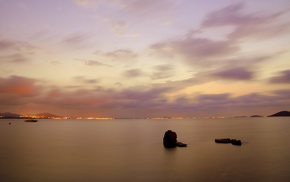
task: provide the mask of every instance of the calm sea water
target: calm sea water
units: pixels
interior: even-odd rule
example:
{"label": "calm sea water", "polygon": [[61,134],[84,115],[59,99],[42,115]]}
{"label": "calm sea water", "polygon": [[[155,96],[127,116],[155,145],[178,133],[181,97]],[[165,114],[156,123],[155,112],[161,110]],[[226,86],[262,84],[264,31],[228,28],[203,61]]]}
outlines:
{"label": "calm sea water", "polygon": [[[84,181],[88,182],[97,181],[211,181],[219,182],[246,181],[276,181],[285,182],[290,180],[290,118],[237,118],[233,119],[203,119],[181,120],[110,120],[106,121],[92,120],[40,120],[36,123],[27,123],[22,120],[0,120],[0,181],[7,182],[13,181],[18,182],[47,182],[62,181],[73,182]],[[163,133],[169,129],[176,131],[178,140],[188,144],[186,148],[165,149],[162,144]],[[234,138],[242,140],[243,146],[234,146],[230,144],[216,144],[213,139],[222,137]]]}

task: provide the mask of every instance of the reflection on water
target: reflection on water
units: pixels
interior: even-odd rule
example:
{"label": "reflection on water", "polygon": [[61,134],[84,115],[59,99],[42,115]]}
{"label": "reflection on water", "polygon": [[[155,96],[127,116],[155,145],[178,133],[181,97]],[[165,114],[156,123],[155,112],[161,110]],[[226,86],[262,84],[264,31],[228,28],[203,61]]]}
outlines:
{"label": "reflection on water", "polygon": [[[239,119],[192,120],[122,120],[103,121],[85,120],[40,120],[36,123],[26,123],[20,120],[0,120],[0,179],[4,181],[114,181],[288,181],[290,177],[290,136],[289,132],[290,124],[287,118],[241,118]],[[164,132],[171,129],[177,133],[177,139],[188,144],[187,148],[177,148],[167,149],[163,147],[162,141]],[[238,138],[243,141],[243,146],[234,146],[230,144],[215,144],[214,138]]]}

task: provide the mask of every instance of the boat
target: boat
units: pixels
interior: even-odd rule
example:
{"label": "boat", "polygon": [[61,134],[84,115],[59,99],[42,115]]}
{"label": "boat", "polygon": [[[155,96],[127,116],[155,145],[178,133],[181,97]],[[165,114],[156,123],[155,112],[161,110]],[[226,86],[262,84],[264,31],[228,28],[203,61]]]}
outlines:
{"label": "boat", "polygon": [[215,143],[221,143],[226,144],[231,143],[233,145],[242,145],[242,144],[241,140],[227,138],[223,138],[221,139],[215,139]]}
{"label": "boat", "polygon": [[223,138],[221,139],[215,139],[215,142],[218,143],[231,143],[232,140],[229,138]]}
{"label": "boat", "polygon": [[33,119],[29,119],[25,120],[25,122],[37,122],[39,120]]}

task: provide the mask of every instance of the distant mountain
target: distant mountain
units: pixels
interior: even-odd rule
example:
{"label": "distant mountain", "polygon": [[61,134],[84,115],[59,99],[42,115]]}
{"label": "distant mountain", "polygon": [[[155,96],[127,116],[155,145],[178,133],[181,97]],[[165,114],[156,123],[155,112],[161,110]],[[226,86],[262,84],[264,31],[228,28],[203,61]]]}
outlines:
{"label": "distant mountain", "polygon": [[0,118],[29,118],[33,117],[44,118],[57,118],[62,116],[54,115],[56,114],[46,113],[30,114],[23,116],[20,114],[13,113],[9,112],[3,112],[5,113],[0,113]]}
{"label": "distant mountain", "polygon": [[269,116],[267,117],[290,117],[290,112],[288,111],[281,111],[279,112]]}
{"label": "distant mountain", "polygon": [[61,117],[59,116],[54,114],[48,113],[37,113],[39,114],[35,114],[35,116],[40,117],[46,118],[57,117]]}
{"label": "distant mountain", "polygon": [[0,113],[0,116],[4,118],[16,118],[22,116],[20,115],[15,113],[7,112],[3,112],[5,113]]}

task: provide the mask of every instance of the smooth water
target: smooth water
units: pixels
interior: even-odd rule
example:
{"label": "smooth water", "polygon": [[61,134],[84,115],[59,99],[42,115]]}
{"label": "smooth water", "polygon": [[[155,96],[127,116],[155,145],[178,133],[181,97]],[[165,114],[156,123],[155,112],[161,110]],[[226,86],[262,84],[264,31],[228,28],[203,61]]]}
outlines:
{"label": "smooth water", "polygon": [[[73,182],[84,181],[88,182],[97,181],[208,181],[222,182],[233,181],[290,181],[290,117],[287,118],[248,118],[214,119],[170,120],[108,120],[104,121],[96,120],[40,120],[36,123],[27,123],[22,120],[0,120],[0,181],[7,182],[13,181],[18,182],[47,182],[62,181]],[[165,149],[162,144],[164,132],[169,129],[176,131],[178,140],[189,145],[185,148]],[[230,144],[218,144],[214,143],[214,138],[234,138],[242,140],[243,146],[234,146]]]}

